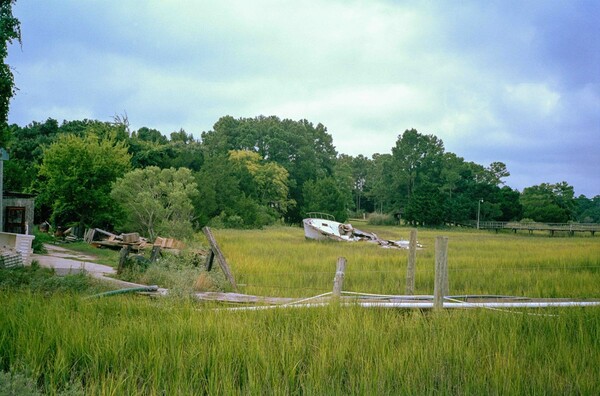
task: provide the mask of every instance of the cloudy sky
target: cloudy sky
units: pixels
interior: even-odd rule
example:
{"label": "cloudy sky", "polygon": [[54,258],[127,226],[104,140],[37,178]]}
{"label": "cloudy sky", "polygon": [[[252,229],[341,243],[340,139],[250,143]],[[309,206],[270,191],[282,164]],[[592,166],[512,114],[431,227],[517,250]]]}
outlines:
{"label": "cloudy sky", "polygon": [[182,128],[198,137],[222,116],[247,117],[270,115],[325,124],[339,153],[354,154],[390,153],[400,133],[410,128],[442,138],[448,151],[485,166],[497,160],[505,163],[511,174],[506,183],[519,190],[532,185],[565,181],[575,187],[575,193],[592,197],[600,193],[600,0],[527,1],[261,0],[174,0],[170,1],[100,0],[17,0],[13,12],[22,24],[22,44],[10,47],[8,62],[14,69],[18,93],[12,101],[9,122],[22,125],[52,117],[60,121],[86,118],[107,121],[126,112],[133,130],[146,126],[167,134]]}

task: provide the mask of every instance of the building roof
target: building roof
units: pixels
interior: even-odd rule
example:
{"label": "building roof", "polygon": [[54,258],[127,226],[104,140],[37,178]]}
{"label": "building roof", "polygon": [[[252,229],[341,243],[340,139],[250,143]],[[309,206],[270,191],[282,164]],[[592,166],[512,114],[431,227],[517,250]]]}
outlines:
{"label": "building roof", "polygon": [[5,191],[3,193],[3,197],[6,198],[34,198],[37,196],[34,194],[21,193],[17,192]]}

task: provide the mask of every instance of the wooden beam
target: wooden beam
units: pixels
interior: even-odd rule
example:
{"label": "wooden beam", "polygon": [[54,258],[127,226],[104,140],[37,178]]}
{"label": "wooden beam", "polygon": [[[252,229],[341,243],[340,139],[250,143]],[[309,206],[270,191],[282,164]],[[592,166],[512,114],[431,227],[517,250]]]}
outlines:
{"label": "wooden beam", "polygon": [[211,252],[213,253],[217,260],[226,277],[236,292],[237,290],[237,285],[233,276],[231,272],[228,264],[223,254],[218,245],[216,240],[209,227],[204,227],[202,230],[206,237],[210,246]]}

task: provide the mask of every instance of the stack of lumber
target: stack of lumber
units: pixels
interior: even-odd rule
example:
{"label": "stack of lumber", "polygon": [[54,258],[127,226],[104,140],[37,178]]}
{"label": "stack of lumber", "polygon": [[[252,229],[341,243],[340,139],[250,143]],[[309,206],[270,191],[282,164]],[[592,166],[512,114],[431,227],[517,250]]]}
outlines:
{"label": "stack of lumber", "polygon": [[105,247],[113,249],[120,249],[126,246],[130,246],[131,250],[140,250],[156,246],[165,249],[181,250],[186,246],[181,241],[171,238],[156,237],[154,244],[150,243],[146,238],[140,236],[139,233],[124,233],[117,235],[98,228],[93,229],[89,229],[85,232],[84,239],[86,242],[98,247]]}

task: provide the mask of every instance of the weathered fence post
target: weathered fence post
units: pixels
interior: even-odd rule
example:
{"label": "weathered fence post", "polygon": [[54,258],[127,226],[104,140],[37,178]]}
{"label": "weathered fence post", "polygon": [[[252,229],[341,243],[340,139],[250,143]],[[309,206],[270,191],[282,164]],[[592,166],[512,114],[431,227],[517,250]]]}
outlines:
{"label": "weathered fence post", "polygon": [[218,245],[216,240],[209,227],[205,227],[202,229],[209,243],[211,251],[209,254],[209,258],[207,261],[207,269],[212,266],[212,258],[216,258],[223,272],[233,288],[237,291],[237,285],[233,276],[231,272],[228,264],[223,254]]}
{"label": "weathered fence post", "polygon": [[448,237],[437,236],[435,242],[435,272],[434,295],[434,308],[443,308],[443,300],[444,296],[448,295],[449,290],[448,279],[448,263],[447,259],[448,243]]}
{"label": "weathered fence post", "polygon": [[336,271],[334,279],[333,293],[332,293],[334,297],[339,298],[341,295],[345,273],[346,259],[343,257],[339,257],[337,261],[336,267]]}
{"label": "weathered fence post", "polygon": [[129,245],[125,245],[121,248],[120,253],[119,262],[117,272],[119,274],[121,274],[126,264],[129,255],[131,251],[131,246]]}
{"label": "weathered fence post", "polygon": [[415,286],[415,271],[416,263],[417,233],[417,229],[411,229],[410,233],[409,248],[408,263],[407,267],[406,284],[406,295],[413,295]]}

